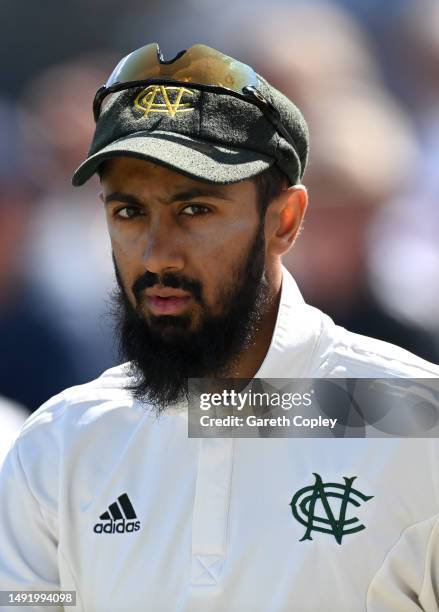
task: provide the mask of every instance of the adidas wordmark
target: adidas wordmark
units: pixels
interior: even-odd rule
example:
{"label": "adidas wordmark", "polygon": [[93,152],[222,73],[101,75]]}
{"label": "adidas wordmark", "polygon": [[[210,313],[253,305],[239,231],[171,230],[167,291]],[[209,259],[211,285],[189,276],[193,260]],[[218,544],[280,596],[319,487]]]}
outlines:
{"label": "adidas wordmark", "polygon": [[118,497],[116,502],[112,503],[104,513],[99,518],[104,522],[99,522],[94,525],[93,531],[96,533],[123,533],[137,531],[140,529],[140,521],[132,519],[137,519],[137,516],[127,494],[125,493]]}

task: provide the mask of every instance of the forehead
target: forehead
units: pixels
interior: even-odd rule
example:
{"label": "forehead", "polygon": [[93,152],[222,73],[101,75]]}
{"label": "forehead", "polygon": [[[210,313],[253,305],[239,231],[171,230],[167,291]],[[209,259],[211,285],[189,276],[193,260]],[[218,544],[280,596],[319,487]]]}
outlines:
{"label": "forehead", "polygon": [[101,181],[104,192],[114,191],[129,192],[156,192],[162,195],[172,195],[177,192],[195,190],[208,193],[214,198],[216,193],[221,198],[228,198],[232,200],[243,200],[251,202],[256,201],[256,183],[251,179],[225,185],[212,183],[194,179],[162,165],[145,160],[129,157],[116,157],[105,161]]}

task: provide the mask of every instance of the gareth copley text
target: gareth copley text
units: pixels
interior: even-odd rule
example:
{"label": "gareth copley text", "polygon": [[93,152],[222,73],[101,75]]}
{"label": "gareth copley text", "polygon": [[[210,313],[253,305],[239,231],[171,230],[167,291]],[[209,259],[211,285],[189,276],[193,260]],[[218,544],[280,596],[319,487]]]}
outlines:
{"label": "gareth copley text", "polygon": [[307,418],[301,415],[297,415],[291,418],[284,415],[276,417],[257,417],[253,415],[247,416],[245,419],[241,417],[229,415],[221,418],[217,417],[210,417],[207,415],[200,416],[200,425],[203,427],[233,427],[235,428],[248,426],[249,427],[279,427],[283,428],[300,427],[313,429],[314,428],[328,428],[333,429],[337,423],[337,419],[324,418],[320,416],[317,418]]}

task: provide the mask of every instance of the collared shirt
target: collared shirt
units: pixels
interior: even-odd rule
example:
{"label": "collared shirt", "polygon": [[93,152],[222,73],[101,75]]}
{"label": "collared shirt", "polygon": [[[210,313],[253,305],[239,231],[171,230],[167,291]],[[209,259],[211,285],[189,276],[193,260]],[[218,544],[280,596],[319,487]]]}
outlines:
{"label": "collared shirt", "polygon": [[[77,607],[66,608],[82,612],[119,612],[138,609],[156,612],[251,612],[363,611],[367,606],[372,612],[426,610],[438,610],[439,570],[433,542],[437,542],[436,516],[439,511],[438,442],[431,439],[309,439],[187,438],[187,412],[172,407],[159,418],[134,399],[127,389],[127,367],[122,366],[109,370],[93,382],[69,389],[49,401],[28,419],[6,461],[0,477],[0,590],[37,590],[60,589],[76,591]],[[329,317],[305,303],[291,275],[284,269],[278,317],[269,350],[256,376],[262,378],[368,377],[438,377],[439,368],[393,345],[354,334],[336,326]],[[338,540],[324,528],[329,518],[323,487],[331,483],[346,489],[346,479],[350,480],[351,493],[345,518],[354,529]],[[307,490],[315,491],[313,511],[316,521],[311,531],[293,515],[291,503]],[[310,514],[309,502],[301,510]]]}

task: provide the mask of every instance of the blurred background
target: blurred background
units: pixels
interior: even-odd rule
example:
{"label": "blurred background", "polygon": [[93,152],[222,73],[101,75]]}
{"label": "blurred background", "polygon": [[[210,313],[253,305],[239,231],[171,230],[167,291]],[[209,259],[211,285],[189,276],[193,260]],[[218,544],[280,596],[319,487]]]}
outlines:
{"label": "blurred background", "polygon": [[109,244],[96,180],[81,189],[72,189],[69,179],[87,151],[93,129],[91,106],[93,95],[123,55],[146,43],[157,41],[167,59],[196,42],[202,42],[249,63],[300,106],[309,122],[311,134],[311,162],[304,181],[310,192],[310,205],[302,235],[286,260],[307,300],[349,329],[398,344],[433,362],[439,362],[439,211],[439,3],[435,0],[331,0],[169,0],[159,3],[148,0],[106,0],[32,3],[0,2],[2,76],[0,86],[0,446],[26,415],[63,388],[87,381],[117,362],[107,302],[113,283]]}

